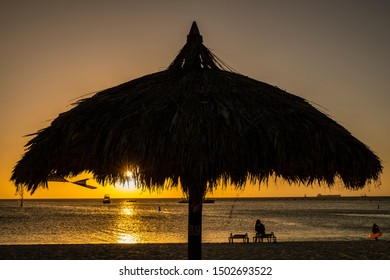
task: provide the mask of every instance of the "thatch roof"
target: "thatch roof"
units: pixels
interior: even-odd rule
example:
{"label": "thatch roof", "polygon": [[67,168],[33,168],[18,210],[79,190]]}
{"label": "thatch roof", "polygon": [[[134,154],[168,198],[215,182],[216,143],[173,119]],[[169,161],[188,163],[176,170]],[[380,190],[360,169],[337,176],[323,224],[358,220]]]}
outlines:
{"label": "thatch roof", "polygon": [[263,181],[273,175],[293,182],[333,184],[339,177],[348,189],[359,189],[372,180],[378,180],[382,168],[379,158],[364,144],[354,137],[343,127],[315,108],[304,99],[273,86],[227,70],[219,60],[204,46],[196,24],[194,24],[183,48],[167,70],[145,76],[99,92],[93,96],[79,101],[74,108],[59,115],[48,127],[37,132],[26,146],[26,153],[14,168],[11,180],[17,185],[25,185],[33,193],[38,186],[46,186],[48,177],[52,174],[63,176],[73,176],[85,171],[93,173],[96,180],[102,183],[112,183],[118,180],[126,180],[124,170],[131,169],[143,185],[151,188],[161,186],[168,180],[175,185],[180,181],[184,189],[197,188],[203,194],[206,186],[212,189],[221,178],[241,187],[248,179]]}

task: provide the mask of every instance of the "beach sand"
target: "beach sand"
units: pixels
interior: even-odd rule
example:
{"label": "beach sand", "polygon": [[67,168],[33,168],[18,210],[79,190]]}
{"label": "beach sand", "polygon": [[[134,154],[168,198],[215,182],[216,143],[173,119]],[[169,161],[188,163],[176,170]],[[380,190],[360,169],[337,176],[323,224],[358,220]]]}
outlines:
{"label": "beach sand", "polygon": [[[208,260],[367,260],[390,260],[390,241],[384,240],[376,241],[372,240],[360,241],[290,242],[266,243],[207,243],[203,244],[203,259]],[[126,260],[130,259],[139,260],[183,260],[187,259],[187,244],[183,243],[167,244],[64,244],[42,245],[0,245],[0,259],[5,260]]]}

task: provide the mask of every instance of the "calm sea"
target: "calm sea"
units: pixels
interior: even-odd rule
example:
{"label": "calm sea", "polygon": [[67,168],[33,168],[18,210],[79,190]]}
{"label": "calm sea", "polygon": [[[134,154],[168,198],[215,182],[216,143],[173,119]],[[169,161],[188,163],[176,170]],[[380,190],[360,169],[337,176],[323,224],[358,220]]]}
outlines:
{"label": "calm sea", "polygon": [[[17,200],[0,200],[0,244],[4,244],[101,243],[164,243],[187,242],[187,204],[178,203],[179,199],[139,199],[134,202],[113,199],[111,204],[103,204],[101,200],[88,199],[90,200],[26,200],[21,208]],[[264,222],[267,232],[274,232],[279,241],[324,240],[363,240],[368,238],[372,224],[377,223],[384,234],[383,238],[388,239],[390,235],[390,197],[342,197],[321,199],[315,198],[286,198],[216,199],[214,204],[203,204],[203,242],[227,242],[230,233],[247,233],[252,237],[254,230],[254,223],[257,218]]]}

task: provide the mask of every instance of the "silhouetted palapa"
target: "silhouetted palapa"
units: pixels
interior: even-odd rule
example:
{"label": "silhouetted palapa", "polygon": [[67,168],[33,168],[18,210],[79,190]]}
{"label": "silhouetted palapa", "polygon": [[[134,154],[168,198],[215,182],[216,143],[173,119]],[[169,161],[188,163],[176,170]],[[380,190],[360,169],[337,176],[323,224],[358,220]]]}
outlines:
{"label": "silhouetted palapa", "polygon": [[379,158],[344,128],[301,98],[270,85],[230,71],[205,45],[194,21],[184,47],[166,70],[145,76],[99,92],[92,97],[80,100],[72,109],[59,115],[48,127],[37,132],[26,145],[26,153],[14,168],[11,180],[15,183],[17,188],[26,188],[33,193],[38,186],[46,187],[49,175],[73,176],[86,171],[92,173],[97,181],[103,184],[127,180],[125,170],[131,170],[140,186],[149,189],[162,188],[168,184],[182,187],[189,197],[188,226],[188,258],[201,259],[201,239],[202,199],[207,191],[213,190],[219,182],[242,187],[248,179],[253,182],[264,182],[271,176],[283,178],[290,182],[334,184],[339,177],[347,189],[359,189],[371,181],[378,181],[382,168]]}

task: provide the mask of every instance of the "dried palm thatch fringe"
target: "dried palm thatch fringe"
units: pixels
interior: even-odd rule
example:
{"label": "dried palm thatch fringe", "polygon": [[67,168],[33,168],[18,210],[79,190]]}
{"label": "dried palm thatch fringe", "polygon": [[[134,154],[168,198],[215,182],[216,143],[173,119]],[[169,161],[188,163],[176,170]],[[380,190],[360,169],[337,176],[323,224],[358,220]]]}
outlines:
{"label": "dried palm thatch fringe", "polygon": [[338,176],[348,189],[359,189],[372,180],[378,181],[382,168],[379,158],[345,129],[327,116],[317,110],[304,99],[288,93],[274,86],[225,70],[222,63],[204,46],[196,24],[193,24],[187,42],[167,70],[142,77],[100,92],[90,98],[80,100],[73,109],[61,114],[46,128],[37,132],[27,144],[27,151],[15,167],[11,178],[17,186],[24,185],[33,193],[38,186],[46,186],[48,178],[53,173],[63,176],[73,176],[85,171],[92,172],[99,183],[112,183],[119,180],[126,180],[124,170],[130,168],[142,186],[153,189],[162,186],[168,179],[172,185],[177,185],[180,181],[185,190],[192,187],[205,186],[212,190],[220,180],[242,186],[247,179],[265,181],[271,176],[281,177],[291,182],[301,182],[307,184],[323,182],[332,186]]}

